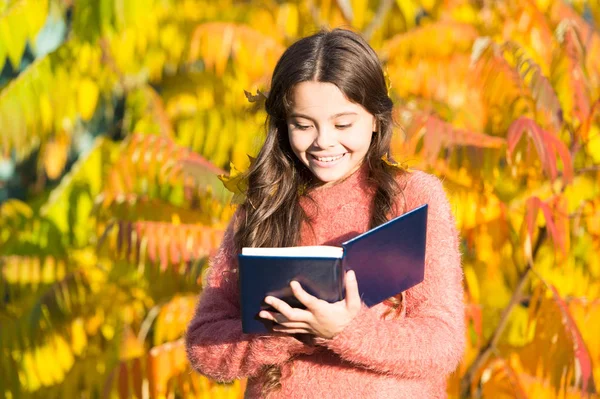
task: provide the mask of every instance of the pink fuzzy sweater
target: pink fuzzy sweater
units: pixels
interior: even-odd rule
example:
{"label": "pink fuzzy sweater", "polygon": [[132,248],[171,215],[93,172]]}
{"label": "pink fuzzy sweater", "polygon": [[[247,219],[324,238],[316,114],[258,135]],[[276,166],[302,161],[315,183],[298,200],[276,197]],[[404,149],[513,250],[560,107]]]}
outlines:
{"label": "pink fuzzy sweater", "polygon": [[[195,314],[186,335],[187,353],[193,367],[201,373],[221,382],[248,377],[246,398],[260,398],[266,365],[282,366],[281,389],[271,394],[271,398],[444,398],[448,374],[454,371],[462,358],[465,342],[462,274],[458,235],[448,201],[441,183],[436,177],[422,172],[415,171],[399,175],[398,180],[403,191],[396,208],[409,210],[425,203],[429,203],[425,278],[423,282],[405,292],[401,315],[384,315],[389,308],[385,302],[369,309],[364,305],[357,317],[339,334],[332,339],[317,339],[315,345],[308,345],[292,336],[247,335],[242,333],[237,276],[228,272],[236,271],[237,263],[233,245],[233,229],[231,223],[218,252],[211,262],[212,266]],[[311,193],[314,202],[303,200],[302,205],[311,219],[312,231],[307,225],[302,228],[302,245],[336,245],[368,229],[373,192],[367,182],[364,166],[345,180],[333,186],[320,188]]]}

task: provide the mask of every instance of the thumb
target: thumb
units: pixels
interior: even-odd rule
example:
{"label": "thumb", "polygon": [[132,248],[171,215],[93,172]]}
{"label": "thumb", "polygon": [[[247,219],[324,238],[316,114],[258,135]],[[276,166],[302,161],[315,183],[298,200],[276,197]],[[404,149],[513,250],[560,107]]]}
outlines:
{"label": "thumb", "polygon": [[352,310],[356,310],[360,309],[361,305],[361,301],[360,294],[358,288],[358,284],[355,273],[352,269],[345,274],[345,287],[346,295],[345,299],[347,308]]}

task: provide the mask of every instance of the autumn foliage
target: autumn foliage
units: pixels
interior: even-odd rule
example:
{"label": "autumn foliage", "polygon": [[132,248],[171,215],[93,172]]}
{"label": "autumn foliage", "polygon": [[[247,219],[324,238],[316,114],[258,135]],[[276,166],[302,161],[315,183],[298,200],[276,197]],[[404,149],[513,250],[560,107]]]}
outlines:
{"label": "autumn foliage", "polygon": [[[463,363],[449,379],[448,392],[451,398],[597,398],[600,385],[600,60],[600,7],[597,1],[533,0],[344,0],[250,1],[168,0],[120,1],[0,0],[0,185],[3,189],[2,165],[16,165],[26,196],[0,203],[0,396],[16,398],[53,397],[242,397],[244,380],[221,385],[189,372],[181,337],[192,314],[209,256],[216,250],[236,201],[217,176],[244,170],[264,138],[264,101],[274,63],[289,44],[321,27],[346,27],[361,32],[377,51],[385,67],[397,125],[392,151],[397,162],[441,176],[450,197],[462,239],[468,347]],[[48,54],[34,51],[56,26],[65,26],[65,35]]]}

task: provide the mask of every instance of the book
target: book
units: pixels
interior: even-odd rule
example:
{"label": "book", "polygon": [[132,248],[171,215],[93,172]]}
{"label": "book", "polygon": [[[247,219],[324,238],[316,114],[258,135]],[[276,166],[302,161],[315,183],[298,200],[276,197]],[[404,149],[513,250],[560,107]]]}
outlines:
{"label": "book", "polygon": [[344,276],[346,271],[353,270],[356,274],[360,296],[368,308],[402,292],[423,281],[424,271],[428,204],[425,204],[361,234],[343,243],[341,247],[329,246],[306,246],[275,248],[243,248],[242,253],[238,255],[241,312],[242,316],[242,328],[244,333],[268,333],[272,330],[273,322],[259,317],[258,312],[273,309],[263,301],[266,296],[273,296],[282,299],[293,307],[304,308],[291,292],[290,281],[297,280],[307,292],[314,296],[332,303],[342,300],[344,296]]}

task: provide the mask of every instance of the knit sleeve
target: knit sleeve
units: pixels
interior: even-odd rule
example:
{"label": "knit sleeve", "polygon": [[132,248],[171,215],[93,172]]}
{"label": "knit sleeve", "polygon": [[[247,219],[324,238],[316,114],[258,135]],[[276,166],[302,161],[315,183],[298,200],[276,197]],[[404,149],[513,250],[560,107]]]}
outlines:
{"label": "knit sleeve", "polygon": [[242,328],[237,280],[237,256],[235,251],[233,227],[234,221],[239,216],[237,212],[226,231],[221,245],[217,253],[211,260],[210,270],[193,318],[189,325],[185,338],[187,355],[194,369],[207,376],[218,381],[227,381],[256,375],[263,366],[285,363],[292,355],[311,352],[315,349],[290,336],[259,335],[243,334]]}
{"label": "knit sleeve", "polygon": [[369,309],[364,305],[356,318],[339,334],[330,340],[318,339],[318,343],[327,347],[348,361],[358,366],[376,371],[398,375],[404,378],[423,378],[438,377],[453,372],[462,358],[465,344],[465,331],[461,259],[458,244],[458,235],[448,201],[441,183],[436,177],[422,172],[413,172],[405,189],[406,204],[412,209],[424,203],[428,203],[428,226],[426,236],[425,280],[405,292],[406,308],[404,316],[381,318],[382,308],[388,305],[381,304]]}

